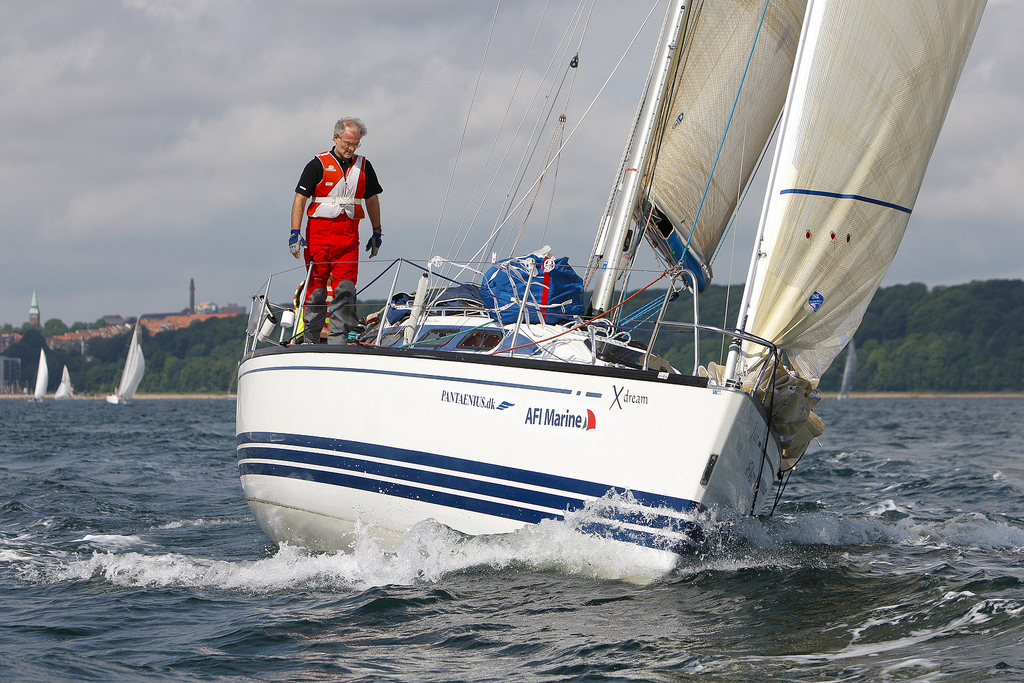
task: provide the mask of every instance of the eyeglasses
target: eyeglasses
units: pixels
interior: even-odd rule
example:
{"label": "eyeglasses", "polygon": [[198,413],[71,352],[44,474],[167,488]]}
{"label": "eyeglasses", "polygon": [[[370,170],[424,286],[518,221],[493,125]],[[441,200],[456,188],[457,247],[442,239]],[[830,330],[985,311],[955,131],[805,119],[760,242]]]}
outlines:
{"label": "eyeglasses", "polygon": [[340,145],[346,148],[352,149],[356,149],[360,146],[360,142],[352,142],[343,140],[339,136],[335,136],[335,137]]}

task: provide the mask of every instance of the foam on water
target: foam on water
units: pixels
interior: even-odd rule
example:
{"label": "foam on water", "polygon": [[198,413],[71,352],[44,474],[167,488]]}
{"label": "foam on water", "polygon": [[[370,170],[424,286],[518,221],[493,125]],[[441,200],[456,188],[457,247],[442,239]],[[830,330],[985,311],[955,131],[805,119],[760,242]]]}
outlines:
{"label": "foam on water", "polygon": [[152,546],[136,535],[88,534],[76,541],[100,548],[86,555],[79,552],[49,552],[37,545],[26,544],[21,550],[7,549],[0,551],[0,560],[14,564],[24,580],[43,583],[97,580],[124,587],[158,587],[181,586],[265,593],[298,589],[357,591],[375,586],[438,582],[448,573],[480,568],[499,570],[510,567],[526,567],[588,577],[620,579],[642,583],[654,580],[672,570],[673,558],[641,548],[576,533],[569,522],[551,520],[510,534],[470,537],[430,520],[412,527],[395,553],[382,551],[368,525],[357,530],[357,541],[352,552],[314,553],[283,544],[272,556],[252,561],[229,561],[179,553],[151,553],[138,546]]}
{"label": "foam on water", "polygon": [[[270,557],[246,561],[231,561],[180,553],[148,552],[156,547],[134,534],[87,534],[78,539],[75,552],[37,546],[27,537],[5,539],[0,550],[0,561],[16,567],[24,580],[39,582],[102,580],[114,585],[139,587],[184,586],[263,593],[301,589],[359,591],[375,586],[439,582],[446,574],[469,570],[500,570],[523,567],[585,577],[647,583],[672,574],[675,560],[665,554],[573,531],[579,520],[571,516],[565,521],[548,520],[509,534],[469,537],[430,520],[413,526],[395,552],[386,552],[377,544],[371,525],[357,529],[357,542],[351,552],[313,553],[284,544]],[[710,551],[675,566],[677,575],[710,569],[729,570],[759,566],[796,567],[808,560],[799,548],[825,545],[839,549],[866,546],[900,544],[995,549],[1024,555],[1024,530],[977,514],[965,514],[945,521],[927,522],[903,519],[891,524],[877,516],[849,517],[826,513],[808,513],[765,520],[745,517],[705,520],[711,535]],[[199,519],[160,525],[164,529],[200,524]],[[94,548],[87,556],[81,543]]]}

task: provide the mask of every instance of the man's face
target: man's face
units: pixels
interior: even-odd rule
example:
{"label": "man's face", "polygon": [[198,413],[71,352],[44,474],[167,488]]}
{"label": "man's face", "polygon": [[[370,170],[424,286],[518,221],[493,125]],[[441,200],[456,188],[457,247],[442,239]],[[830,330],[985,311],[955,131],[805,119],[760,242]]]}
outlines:
{"label": "man's face", "polygon": [[340,158],[348,160],[352,158],[359,145],[361,137],[357,130],[345,129],[341,136],[334,135],[335,151]]}

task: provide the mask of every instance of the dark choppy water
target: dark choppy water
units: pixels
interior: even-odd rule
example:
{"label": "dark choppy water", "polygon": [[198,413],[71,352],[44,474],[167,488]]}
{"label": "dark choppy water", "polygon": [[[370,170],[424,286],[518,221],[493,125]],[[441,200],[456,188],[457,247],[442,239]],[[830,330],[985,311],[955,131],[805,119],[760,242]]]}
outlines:
{"label": "dark choppy water", "polygon": [[687,559],[674,573],[645,584],[606,578],[645,575],[639,560],[575,536],[554,522],[506,537],[466,539],[425,523],[393,557],[365,542],[352,555],[314,555],[270,545],[252,518],[240,492],[233,452],[233,400],[140,400],[126,408],[97,401],[53,402],[0,401],[0,680],[168,680],[195,679],[447,681],[451,680],[722,681],[1024,681],[1024,399],[856,399],[819,405],[829,429],[802,465],[774,519],[723,521],[721,542],[707,557]]}

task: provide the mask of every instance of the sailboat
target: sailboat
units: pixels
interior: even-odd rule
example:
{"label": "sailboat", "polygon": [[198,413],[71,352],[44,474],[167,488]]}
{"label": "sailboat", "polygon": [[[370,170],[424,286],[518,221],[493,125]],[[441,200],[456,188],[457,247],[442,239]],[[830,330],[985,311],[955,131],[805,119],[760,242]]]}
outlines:
{"label": "sailboat", "polygon": [[48,385],[49,379],[45,350],[41,348],[38,365],[34,390],[33,401],[41,401],[45,396]]}
{"label": "sailboat", "polygon": [[841,387],[838,397],[840,399],[847,399],[853,389],[853,385],[857,364],[857,355],[854,341],[851,339],[847,347],[847,353],[842,380]]}
{"label": "sailboat", "polygon": [[62,377],[54,396],[55,399],[69,399],[74,398],[73,393],[73,388],[67,366],[65,365],[62,372]]}
{"label": "sailboat", "polygon": [[129,347],[128,353],[119,384],[115,392],[106,396],[106,402],[113,404],[124,404],[134,398],[136,391],[145,371],[145,359],[140,344],[140,320],[136,323]]}
{"label": "sailboat", "polygon": [[[898,245],[985,4],[875,0],[710,1],[670,2],[640,106],[586,272],[582,277],[548,248],[492,262],[484,273],[458,281],[472,266],[437,257],[425,265],[398,259],[388,268],[417,273],[416,286],[400,293],[393,284],[384,309],[370,317],[358,343],[336,345],[281,343],[274,324],[291,311],[292,284],[267,280],[254,298],[238,380],[236,434],[241,486],[257,521],[273,541],[334,550],[350,547],[357,524],[373,530],[384,548],[395,547],[413,525],[431,519],[466,534],[502,534],[553,518],[602,543],[624,544],[667,562],[701,547],[718,511],[754,515],[778,501],[797,463],[824,425],[813,411],[820,375],[852,336]],[[713,274],[711,259],[777,127],[776,149],[736,328],[666,320],[668,301],[680,293],[692,297],[694,311]],[[619,320],[637,247],[645,240],[664,263],[666,290],[645,344]],[[695,338],[693,366],[676,367],[656,353],[658,336],[681,330]],[[729,350],[724,362],[701,364],[700,339],[708,334],[723,334]],[[584,285],[593,287],[589,307],[582,305]]]}

